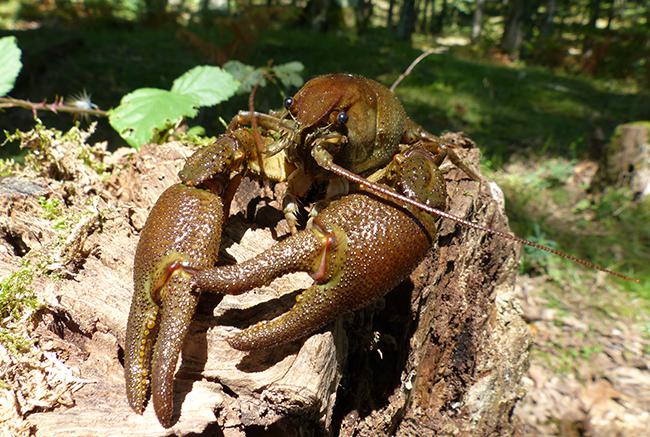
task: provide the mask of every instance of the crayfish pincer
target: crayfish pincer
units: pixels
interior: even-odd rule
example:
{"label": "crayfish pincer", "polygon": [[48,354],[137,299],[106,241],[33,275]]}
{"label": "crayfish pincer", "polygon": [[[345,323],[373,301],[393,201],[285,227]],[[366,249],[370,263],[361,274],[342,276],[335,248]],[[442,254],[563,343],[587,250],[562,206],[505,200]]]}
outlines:
{"label": "crayfish pincer", "polygon": [[153,402],[157,417],[163,426],[171,426],[173,379],[178,356],[197,304],[198,295],[191,293],[190,275],[182,270],[174,270],[173,266],[179,263],[196,268],[206,268],[214,265],[219,247],[223,217],[223,204],[220,196],[209,190],[178,184],[167,189],[160,197],[151,212],[142,231],[136,252],[134,270],[134,291],[126,333],[125,374],[128,401],[133,409],[140,414],[144,411],[150,391],[153,395]]}
{"label": "crayfish pincer", "polygon": [[300,271],[308,272],[316,283],[297,297],[295,305],[287,312],[270,321],[262,321],[232,336],[228,341],[235,349],[248,350],[272,346],[307,336],[345,312],[361,308],[391,290],[406,278],[422,259],[430,248],[435,237],[436,224],[433,217],[365,192],[359,192],[331,202],[328,207],[321,211],[308,228],[287,239],[280,242],[261,254],[243,263],[200,271],[194,277],[195,284],[202,290],[228,294],[239,294],[260,286],[267,285],[273,280],[285,274]]}

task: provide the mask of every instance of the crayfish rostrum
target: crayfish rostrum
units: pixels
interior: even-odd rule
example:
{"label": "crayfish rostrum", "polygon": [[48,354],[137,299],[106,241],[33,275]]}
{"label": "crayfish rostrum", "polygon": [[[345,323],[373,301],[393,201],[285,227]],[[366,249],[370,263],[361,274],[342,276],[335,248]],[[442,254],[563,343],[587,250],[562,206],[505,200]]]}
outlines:
{"label": "crayfish rostrum", "polygon": [[[439,167],[446,156],[470,178],[479,179],[450,146],[409,119],[397,98],[385,86],[364,77],[335,73],[313,79],[284,103],[285,110],[277,113],[242,112],[235,116],[225,134],[190,157],[179,174],[181,183],[168,188],[157,200],[141,233],[134,265],[134,293],[127,327],[125,373],[128,401],[135,411],[142,414],[151,392],[156,415],[163,426],[172,426],[173,380],[178,356],[198,302],[198,290],[232,295],[243,293],[290,272],[305,271],[312,276],[315,284],[303,292],[292,309],[272,320],[260,322],[228,338],[231,347],[242,350],[261,348],[305,337],[344,312],[360,308],[391,290],[415,268],[433,245],[439,215],[469,226],[521,241],[515,237],[476,225],[446,213],[447,189]],[[222,225],[241,179],[244,174],[274,181],[287,181],[288,189],[284,211],[293,234],[254,258],[239,264],[214,267],[219,247]],[[305,229],[297,230],[297,201],[316,183],[328,185],[326,199],[315,206]]]}

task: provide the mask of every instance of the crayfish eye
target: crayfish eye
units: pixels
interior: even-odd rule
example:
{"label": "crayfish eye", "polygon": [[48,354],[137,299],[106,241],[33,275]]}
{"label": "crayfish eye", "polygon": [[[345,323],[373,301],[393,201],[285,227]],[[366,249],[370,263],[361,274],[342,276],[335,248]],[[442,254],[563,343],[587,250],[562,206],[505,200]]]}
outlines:
{"label": "crayfish eye", "polygon": [[294,101],[292,97],[286,97],[283,103],[284,107],[288,110],[292,106]]}
{"label": "crayfish eye", "polygon": [[345,111],[341,111],[337,116],[337,123],[341,126],[345,125],[348,120],[348,116],[346,112]]}

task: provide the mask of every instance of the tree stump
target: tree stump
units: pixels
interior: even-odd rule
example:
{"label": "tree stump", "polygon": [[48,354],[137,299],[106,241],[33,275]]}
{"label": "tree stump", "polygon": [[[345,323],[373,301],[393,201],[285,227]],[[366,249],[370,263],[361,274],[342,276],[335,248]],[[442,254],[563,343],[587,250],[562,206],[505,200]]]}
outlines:
{"label": "tree stump", "polygon": [[[37,274],[31,286],[45,305],[37,314],[35,328],[38,370],[32,377],[21,374],[20,365],[13,365],[15,384],[1,393],[15,401],[15,428],[46,436],[271,435],[507,435],[513,432],[511,413],[522,392],[521,379],[527,367],[529,337],[514,291],[518,257],[517,244],[443,220],[433,249],[408,280],[367,309],[343,316],[311,337],[276,348],[245,353],[233,349],[224,341],[229,332],[286,311],[292,304],[298,290],[311,284],[308,275],[292,274],[240,296],[203,295],[182,354],[175,381],[176,424],[167,431],[158,424],[150,404],[142,417],[132,412],[127,404],[123,377],[123,343],[132,290],[132,266],[138,235],[150,208],[163,190],[178,181],[176,174],[190,151],[177,143],[149,147],[135,154],[120,151],[103,158],[113,166],[113,178],[58,181],[42,177],[30,177],[31,190],[0,189],[3,210],[0,270],[3,278],[16,269],[30,252],[67,254],[51,265],[58,274]],[[273,200],[262,198],[264,191],[248,180],[235,200],[231,217],[224,231],[222,248],[239,262],[274,245],[274,235],[287,231]],[[508,230],[501,191],[494,183],[470,181],[461,171],[449,166],[447,177],[451,213],[494,229]],[[66,208],[84,210],[92,198],[95,213],[83,215],[66,236],[52,230],[52,222],[42,218],[38,197],[64,198]],[[477,169],[479,151],[462,135],[449,134],[446,139],[461,144],[459,152]],[[32,408],[27,400],[39,390],[60,393]]]}
{"label": "tree stump", "polygon": [[650,196],[650,122],[636,122],[618,126],[614,134],[605,149],[596,178],[600,189],[610,186],[631,189],[635,200],[642,200]]}

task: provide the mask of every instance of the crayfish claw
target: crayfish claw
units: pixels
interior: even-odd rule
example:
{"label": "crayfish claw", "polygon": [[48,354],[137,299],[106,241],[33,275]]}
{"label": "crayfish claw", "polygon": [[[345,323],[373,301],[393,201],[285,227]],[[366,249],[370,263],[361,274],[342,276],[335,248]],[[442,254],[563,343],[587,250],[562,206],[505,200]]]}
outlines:
{"label": "crayfish claw", "polygon": [[183,342],[192,320],[198,301],[198,294],[187,292],[191,289],[190,274],[182,270],[177,270],[170,278],[167,284],[161,308],[159,335],[153,352],[151,381],[154,410],[160,422],[166,429],[172,425],[173,403],[173,384],[177,361],[182,348]]}
{"label": "crayfish claw", "polygon": [[127,327],[125,347],[125,376],[127,395],[130,406],[141,415],[145,409],[151,391],[156,414],[163,427],[171,426],[173,399],[173,376],[181,347],[196,307],[198,296],[192,292],[191,270],[210,267],[214,264],[219,246],[223,219],[223,203],[220,197],[207,190],[177,184],[167,189],[159,198],[152,210],[142,231],[136,252],[134,271],[134,292]]}

